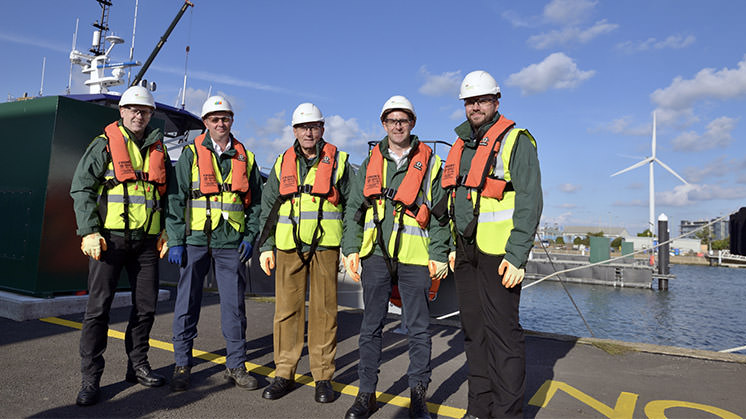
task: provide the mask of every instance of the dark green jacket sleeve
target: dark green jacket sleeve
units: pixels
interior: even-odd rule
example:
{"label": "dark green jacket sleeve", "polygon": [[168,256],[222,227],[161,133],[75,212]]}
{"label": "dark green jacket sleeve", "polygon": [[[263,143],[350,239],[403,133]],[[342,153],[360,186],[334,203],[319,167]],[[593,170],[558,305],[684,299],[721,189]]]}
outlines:
{"label": "dark green jacket sleeve", "polygon": [[100,221],[97,208],[98,189],[108,165],[108,154],[106,150],[106,142],[102,137],[98,137],[90,143],[75,170],[71,184],[70,194],[73,200],[74,209],[77,223],[76,235],[83,236],[101,231]]}
{"label": "dark green jacket sleeve", "polygon": [[[275,172],[273,164],[263,189],[261,200],[261,211],[259,219],[259,230],[262,231],[265,227],[266,222],[270,211],[279,195],[279,180]],[[264,243],[260,245],[260,252],[268,251],[273,249],[275,244],[274,235],[274,228],[272,228],[269,235]]]}
{"label": "dark green jacket sleeve", "polygon": [[521,134],[517,139],[510,163],[511,181],[516,192],[513,219],[514,226],[507,241],[505,259],[518,268],[525,266],[530,251],[533,245],[534,236],[539,223],[543,207],[543,200],[540,169],[536,148],[525,134]]}
{"label": "dark green jacket sleeve", "polygon": [[[430,243],[429,246],[429,256],[431,260],[442,262],[447,262],[450,249],[450,243],[452,240],[449,223],[442,227],[435,216],[431,214],[429,228]],[[438,203],[445,196],[445,192],[442,188],[441,183],[442,170],[439,166],[437,175],[434,180],[432,186],[432,205]]]}
{"label": "dark green jacket sleeve", "polygon": [[347,256],[352,253],[359,253],[362,245],[363,230],[362,219],[359,223],[354,220],[355,214],[360,207],[363,201],[363,182],[368,162],[367,157],[358,170],[357,174],[350,173],[350,184],[347,201],[345,209],[343,234],[341,246],[342,255]]}
{"label": "dark green jacket sleeve", "polygon": [[260,219],[262,196],[262,183],[263,181],[257,164],[255,163],[249,176],[249,185],[251,196],[251,202],[248,208],[245,209],[246,221],[246,227],[243,240],[252,244],[257,237],[260,227]]}
{"label": "dark green jacket sleeve", "polygon": [[168,194],[168,215],[166,219],[166,228],[169,239],[168,246],[172,247],[180,245],[185,245],[186,239],[185,213],[188,194],[190,193],[191,187],[191,167],[194,156],[192,151],[188,147],[184,147],[180,156],[174,168],[175,177],[171,181],[171,185],[170,189],[172,192]]}

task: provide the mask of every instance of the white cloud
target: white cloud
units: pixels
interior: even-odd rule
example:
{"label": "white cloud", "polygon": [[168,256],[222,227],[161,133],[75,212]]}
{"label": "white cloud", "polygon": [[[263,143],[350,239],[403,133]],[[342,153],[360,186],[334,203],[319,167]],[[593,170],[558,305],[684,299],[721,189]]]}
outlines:
{"label": "white cloud", "polygon": [[693,79],[685,79],[677,76],[668,87],[655,90],[651,95],[651,100],[662,110],[687,111],[693,106],[695,102],[710,99],[724,100],[738,98],[746,96],[746,56],[737,65],[735,69],[724,68],[718,71],[711,68],[706,68],[699,71]]}
{"label": "white cloud", "polygon": [[520,87],[523,95],[543,92],[550,89],[562,89],[573,88],[577,86],[583,81],[593,76],[595,71],[583,71],[579,70],[575,62],[565,54],[560,52],[551,54],[540,63],[527,66],[517,73],[511,74],[506,81],[507,85]]}
{"label": "white cloud", "polygon": [[710,201],[715,199],[734,200],[738,200],[746,198],[746,187],[725,188],[718,185],[689,184],[687,185],[678,185],[672,190],[656,194],[656,204],[672,206],[686,206],[703,201]]}
{"label": "white cloud", "polygon": [[466,119],[465,114],[465,110],[463,109],[458,109],[454,111],[453,111],[449,117],[449,119],[454,120],[464,120]]}
{"label": "white cloud", "polygon": [[439,75],[435,75],[428,72],[426,66],[422,66],[419,71],[420,75],[424,76],[425,82],[419,89],[420,93],[430,96],[441,96],[448,95],[456,97],[461,83],[461,71],[445,72]]}
{"label": "white cloud", "polygon": [[706,164],[694,167],[688,167],[684,169],[685,178],[690,182],[697,183],[709,179],[718,178],[733,173],[737,173],[741,170],[739,166],[743,165],[746,159],[739,162],[733,159],[726,159],[726,156],[721,156]]}
{"label": "white cloud", "polygon": [[556,216],[546,216],[546,217],[542,215],[541,220],[541,224],[545,223],[563,225],[567,224],[568,221],[571,220],[574,214],[568,211]]}
{"label": "white cloud", "polygon": [[715,148],[721,148],[727,146],[734,141],[731,132],[734,130],[737,120],[726,116],[722,116],[712,121],[708,124],[704,133],[700,135],[692,131],[686,132],[681,134],[671,141],[676,151],[700,151]]}
{"label": "white cloud", "polygon": [[572,209],[577,208],[578,205],[577,204],[567,203],[563,203],[565,204],[561,204],[557,207],[567,209]]}
{"label": "white cloud", "polygon": [[501,17],[511,23],[515,27],[530,27],[536,25],[536,19],[531,17],[525,17],[520,15],[516,12],[512,10],[509,10],[501,12]]}
{"label": "white cloud", "polygon": [[645,124],[633,126],[630,116],[623,116],[625,117],[618,118],[610,122],[604,124],[600,124],[594,128],[589,129],[589,132],[610,132],[616,134],[630,136],[647,136],[651,135],[651,124]]}
{"label": "white cloud", "polygon": [[657,50],[669,48],[674,49],[679,49],[684,48],[694,43],[696,39],[693,35],[681,36],[683,35],[671,35],[662,41],[652,37],[644,41],[629,41],[617,44],[618,48],[631,53],[652,50]]}
{"label": "white cloud", "polygon": [[544,7],[544,17],[550,21],[561,24],[574,24],[584,20],[589,16],[592,10],[598,2],[587,0],[553,0]]}
{"label": "white cloud", "polygon": [[[0,41],[8,42],[23,45],[37,47],[67,54],[69,54],[70,50],[69,44],[51,43],[46,40],[43,40],[30,37],[4,33],[0,33]],[[88,53],[87,51],[83,51],[84,53]]]}
{"label": "white cloud", "polygon": [[260,127],[256,129],[256,134],[261,137],[284,134],[285,128],[288,128],[288,122],[285,116],[286,112],[284,110],[277,113],[266,121],[265,125]]}
{"label": "white cloud", "polygon": [[591,27],[584,29],[573,26],[566,27],[560,30],[553,30],[549,32],[531,36],[527,41],[528,46],[537,49],[545,49],[560,45],[564,45],[575,42],[586,43],[600,35],[616,30],[620,25],[608,23],[605,19],[597,22]]}
{"label": "white cloud", "polygon": [[559,189],[563,192],[569,193],[573,193],[578,191],[581,189],[581,185],[577,185],[566,183],[559,185]]}

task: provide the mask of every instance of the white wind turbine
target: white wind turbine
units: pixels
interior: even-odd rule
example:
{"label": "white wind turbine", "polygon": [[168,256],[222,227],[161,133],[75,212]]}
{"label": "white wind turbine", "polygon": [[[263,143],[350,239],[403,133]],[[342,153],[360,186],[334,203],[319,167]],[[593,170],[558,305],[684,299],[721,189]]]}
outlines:
{"label": "white wind turbine", "polygon": [[654,164],[656,162],[680,180],[686,185],[689,183],[685,180],[668,166],[656,157],[656,119],[655,112],[653,112],[652,150],[652,155],[649,157],[629,167],[612,174],[611,177],[624,173],[647,164],[649,165],[649,228],[652,234],[655,230],[655,212],[654,189]]}

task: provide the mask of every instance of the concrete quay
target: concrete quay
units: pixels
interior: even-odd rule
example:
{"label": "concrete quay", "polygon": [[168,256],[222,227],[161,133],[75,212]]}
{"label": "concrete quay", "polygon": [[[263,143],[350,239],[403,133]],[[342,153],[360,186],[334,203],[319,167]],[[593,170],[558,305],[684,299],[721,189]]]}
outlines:
{"label": "concrete quay", "polygon": [[[102,379],[102,402],[84,409],[74,404],[80,381],[78,345],[81,313],[23,321],[0,319],[3,373],[0,377],[0,398],[3,402],[2,417],[161,417],[342,418],[357,394],[358,330],[362,314],[361,310],[340,308],[336,368],[333,386],[341,395],[331,404],[318,404],[313,401],[313,385],[305,350],[298,367],[295,390],[280,400],[271,401],[261,398],[261,390],[247,391],[236,388],[223,378],[225,345],[220,328],[218,295],[206,292],[195,347],[197,362],[193,370],[192,389],[175,394],[167,387],[151,388],[125,383],[124,376],[126,365],[123,340],[129,309],[124,307],[112,309],[106,370]],[[738,418],[746,415],[746,400],[743,396],[743,384],[746,380],[746,356],[659,346],[529,332],[527,336],[527,382],[524,414],[532,418],[661,418]],[[466,369],[462,333],[455,322],[434,321],[430,328],[433,344],[432,358],[433,374],[428,393],[432,417],[462,417],[467,403]],[[409,390],[404,376],[408,363],[406,337],[396,333],[400,319],[392,315],[387,320],[384,332],[384,350],[378,389],[378,410],[372,418],[407,417]],[[272,298],[247,298],[247,365],[259,379],[261,386],[267,385],[273,374],[272,349],[272,319],[274,307]],[[173,368],[171,329],[175,293],[171,290],[169,299],[160,302],[151,338],[150,363],[156,371],[170,378]]]}

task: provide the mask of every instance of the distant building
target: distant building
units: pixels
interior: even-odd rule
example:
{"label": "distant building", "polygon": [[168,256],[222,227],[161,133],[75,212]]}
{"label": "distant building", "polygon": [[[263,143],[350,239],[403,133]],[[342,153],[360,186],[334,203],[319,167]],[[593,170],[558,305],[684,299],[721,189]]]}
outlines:
{"label": "distant building", "polygon": [[[680,225],[680,234],[683,236],[693,238],[696,236],[694,231],[715,220],[713,219],[708,221],[706,220],[691,221],[687,220],[681,220]],[[726,218],[709,226],[710,232],[711,230],[713,240],[722,240],[729,237],[729,220]]]}

